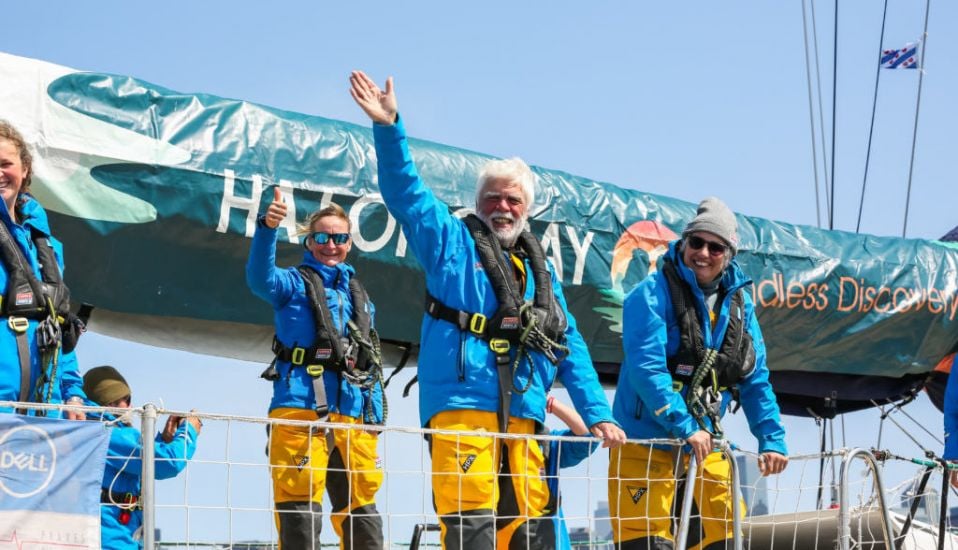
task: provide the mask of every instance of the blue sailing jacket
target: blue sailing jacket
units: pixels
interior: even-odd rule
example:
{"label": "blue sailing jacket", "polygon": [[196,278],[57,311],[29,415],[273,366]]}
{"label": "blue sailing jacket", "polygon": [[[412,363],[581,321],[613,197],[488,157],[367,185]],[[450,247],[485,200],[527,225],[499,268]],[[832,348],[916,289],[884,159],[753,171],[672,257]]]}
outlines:
{"label": "blue sailing jacket", "polygon": [[947,382],[944,400],[944,431],[945,445],[943,458],[949,460],[958,460],[958,370],[955,369],[958,364],[958,354],[952,362],[951,372]]}
{"label": "blue sailing jacket", "polygon": [[[40,390],[41,400],[52,403],[60,403],[74,396],[85,398],[74,352],[60,355],[55,367],[51,364],[41,365],[41,358],[35,336],[38,320],[29,320],[27,338],[30,344],[30,397],[32,401],[41,372],[46,371],[49,380]],[[23,193],[22,203],[23,222],[18,224],[11,220],[6,208],[0,208],[0,219],[18,245],[36,277],[41,278],[37,250],[30,232],[35,231],[47,237],[55,253],[61,272],[63,271],[63,245],[51,236],[46,212],[32,196]],[[21,380],[21,370],[15,333],[10,329],[5,317],[0,328],[0,400],[16,401],[19,396]],[[5,295],[8,279],[7,268],[0,263],[0,296]],[[0,411],[11,412],[9,408]]]}
{"label": "blue sailing jacket", "polygon": [[[674,355],[679,348],[680,334],[665,274],[660,270],[651,274],[626,296],[623,308],[623,332],[624,356],[613,406],[615,417],[630,439],[671,438],[686,439],[701,428],[689,412],[684,400],[687,388],[673,392],[672,378],[667,368],[667,357]],[[760,453],[768,451],[786,454],[785,433],[776,399],[769,382],[764,341],[759,327],[750,293],[746,291],[744,295],[746,327],[752,338],[756,356],[754,371],[738,384],[740,401],[752,433],[758,440]],[[666,254],[675,264],[681,277],[691,286],[702,327],[704,343],[707,347],[715,347],[722,342],[728,324],[731,295],[751,284],[734,259],[724,273],[721,285],[727,291],[713,328],[704,297],[692,271],[683,262],[678,251],[678,241],[673,241]],[[731,398],[730,391],[722,391],[722,412],[726,410]]]}
{"label": "blue sailing jacket", "polygon": [[[276,336],[286,347],[310,347],[316,338],[316,322],[302,277],[295,267],[280,269],[276,267],[276,230],[257,223],[246,268],[247,284],[254,294],[266,301],[273,307]],[[338,413],[356,418],[363,418],[365,422],[379,424],[383,422],[383,400],[381,384],[377,384],[370,390],[356,387],[334,372],[327,370],[323,377],[330,412]],[[323,279],[328,307],[340,334],[347,336],[347,322],[351,319],[353,305],[348,283],[356,271],[344,262],[332,267],[324,265],[314,259],[308,249],[304,254],[302,264],[315,269]],[[273,396],[268,410],[283,408],[315,409],[315,395],[311,377],[303,366],[293,367],[290,362],[277,360],[276,367],[280,376],[273,383]],[[374,306],[368,301],[371,322],[374,317]],[[371,402],[372,417],[365,415]]]}
{"label": "blue sailing jacket", "polygon": [[[110,439],[102,487],[104,491],[111,491],[116,502],[128,493],[138,498],[140,494],[142,471],[142,446],[140,430],[125,423],[120,422],[110,428]],[[183,422],[169,443],[164,442],[159,432],[154,439],[155,475],[158,480],[173,478],[185,469],[188,460],[192,459],[196,449],[197,432],[189,422]],[[101,503],[101,547],[106,550],[133,550],[142,548],[140,537],[133,537],[142,524],[142,510],[138,507],[129,511],[129,518],[126,524],[121,522],[122,508],[106,503]],[[90,419],[112,421],[116,418],[108,414],[101,416],[95,413],[89,415]],[[88,402],[92,407],[97,404]]]}
{"label": "blue sailing jacket", "polygon": [[[410,247],[425,272],[427,292],[449,307],[493,317],[498,306],[494,290],[483,268],[474,240],[465,224],[451,214],[447,205],[438,200],[420,178],[409,150],[402,120],[391,126],[373,124],[380,189],[387,208],[401,225]],[[437,413],[447,410],[469,409],[494,412],[499,410],[499,387],[495,356],[487,342],[448,322],[423,315],[418,370],[420,389],[420,419],[424,426]],[[566,305],[561,286],[550,263],[549,268],[554,292],[568,319],[566,334],[569,355],[555,366],[541,352],[530,351],[531,362],[523,360],[513,375],[513,386],[519,391],[529,385],[527,392],[512,391],[510,416],[545,421],[546,394],[557,377],[566,387],[576,409],[589,427],[603,421],[612,421],[611,411],[600,384],[585,343]],[[534,294],[534,278],[528,277],[524,298],[531,299]],[[526,272],[532,273],[527,261]]]}

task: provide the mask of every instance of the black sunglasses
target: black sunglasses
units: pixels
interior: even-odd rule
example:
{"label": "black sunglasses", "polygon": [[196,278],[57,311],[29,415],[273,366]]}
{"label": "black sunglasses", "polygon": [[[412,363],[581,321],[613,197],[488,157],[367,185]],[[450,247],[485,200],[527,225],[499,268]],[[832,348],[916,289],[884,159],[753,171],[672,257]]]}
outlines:
{"label": "black sunglasses", "polygon": [[712,241],[708,241],[698,236],[693,235],[686,238],[687,245],[693,250],[699,250],[706,246],[708,247],[709,254],[712,256],[719,256],[725,254],[729,247],[724,244]]}
{"label": "black sunglasses", "polygon": [[326,245],[330,240],[337,245],[344,245],[350,240],[350,233],[339,233],[317,232],[313,232],[307,236],[319,245]]}

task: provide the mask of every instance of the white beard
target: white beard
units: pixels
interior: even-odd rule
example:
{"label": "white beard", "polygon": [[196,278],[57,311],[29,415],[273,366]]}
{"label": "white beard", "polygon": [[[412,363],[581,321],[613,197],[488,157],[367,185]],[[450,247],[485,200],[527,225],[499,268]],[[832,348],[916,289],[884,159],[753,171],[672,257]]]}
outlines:
{"label": "white beard", "polygon": [[[477,215],[497,237],[503,249],[512,247],[523,230],[526,223],[526,217],[518,220],[510,213],[496,213],[488,217],[477,211]],[[505,218],[510,220],[514,223],[511,229],[497,229],[492,222],[492,218]]]}

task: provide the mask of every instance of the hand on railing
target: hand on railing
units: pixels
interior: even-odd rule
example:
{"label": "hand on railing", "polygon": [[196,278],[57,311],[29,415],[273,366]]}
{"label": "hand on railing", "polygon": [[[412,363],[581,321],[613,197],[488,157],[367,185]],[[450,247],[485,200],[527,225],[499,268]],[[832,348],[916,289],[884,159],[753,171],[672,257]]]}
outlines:
{"label": "hand on railing", "polygon": [[164,442],[168,443],[172,441],[177,430],[184,422],[188,422],[193,425],[197,435],[201,432],[202,426],[202,422],[200,418],[192,415],[185,417],[177,415],[170,415],[167,420],[161,435]]}
{"label": "hand on railing", "polygon": [[699,430],[688,437],[686,441],[691,447],[697,463],[701,465],[704,461],[707,455],[711,453],[713,449],[713,440],[710,432],[703,430]]}
{"label": "hand on railing", "polygon": [[775,452],[764,452],[761,456],[758,462],[759,470],[763,476],[778,474],[784,471],[788,463],[788,457]]}

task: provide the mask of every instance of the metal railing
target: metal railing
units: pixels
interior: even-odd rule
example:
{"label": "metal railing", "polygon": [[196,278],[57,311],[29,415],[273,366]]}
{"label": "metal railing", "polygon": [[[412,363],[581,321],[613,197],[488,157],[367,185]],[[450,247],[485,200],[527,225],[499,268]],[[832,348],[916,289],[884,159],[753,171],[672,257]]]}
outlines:
{"label": "metal railing", "polygon": [[[142,482],[140,498],[143,515],[143,542],[145,548],[176,547],[156,539],[157,527],[171,527],[157,524],[157,511],[178,506],[186,509],[187,523],[191,512],[225,509],[229,518],[225,542],[205,541],[191,537],[188,524],[183,547],[212,548],[263,548],[271,542],[260,543],[233,541],[233,515],[248,512],[273,515],[272,500],[263,507],[235,506],[230,500],[221,506],[186,500],[182,506],[157,503],[156,470],[154,438],[160,414],[194,415],[207,423],[198,446],[203,447],[206,432],[221,423],[226,426],[225,443],[229,446],[233,424],[244,426],[285,424],[303,426],[317,432],[330,428],[348,430],[363,429],[350,425],[163,410],[152,404],[130,409],[0,402],[0,407],[22,407],[35,410],[73,410],[127,415],[146,437],[142,437]],[[399,518],[395,532],[386,540],[401,541],[390,544],[413,548],[425,545],[424,535],[438,531],[438,520],[431,508],[431,496],[428,488],[431,472],[428,462],[428,453],[421,448],[414,453],[408,441],[418,440],[422,446],[423,436],[431,434],[479,435],[503,439],[534,438],[530,436],[513,434],[470,433],[399,426],[372,427],[382,433],[384,439],[402,437],[398,446],[392,441],[382,441],[387,483],[392,475],[414,477],[412,484],[422,486],[421,494],[402,494],[395,504],[384,497],[385,506],[381,511],[385,518]],[[838,530],[837,543],[841,549],[850,549],[854,543],[851,527],[853,506],[849,492],[853,483],[851,464],[863,460],[873,481],[877,511],[881,516],[882,539],[886,548],[895,548],[895,533],[886,498],[882,468],[871,452],[861,449],[845,449],[831,453],[843,456],[839,484]],[[720,442],[720,449],[725,455],[730,466],[731,516],[734,549],[743,549],[743,517],[750,511],[742,509],[742,477],[736,457],[755,460],[758,455],[741,451],[726,442]],[[684,496],[676,521],[675,548],[684,548],[689,539],[695,483],[685,483]],[[228,450],[222,459],[211,459],[198,453],[192,462],[198,465],[225,465],[228,471],[248,467],[262,468],[267,478],[270,466],[264,454],[259,462],[231,457]],[[608,482],[608,469],[602,467],[602,453],[592,455],[585,475],[574,473],[570,477],[583,483],[600,485]],[[701,467],[692,456],[688,458],[688,479],[695,479]],[[541,441],[564,440],[582,442],[582,438],[543,435],[533,437]],[[642,440],[629,443],[665,445],[682,443],[674,440]],[[396,457],[412,460],[413,466],[390,465]],[[590,529],[605,518],[590,514],[587,519]],[[606,493],[603,487],[588,497],[591,504]],[[224,492],[229,494],[235,482],[227,475]],[[817,459],[818,454],[792,458],[792,462]],[[604,541],[601,536],[589,540]],[[564,472],[559,478],[566,483]],[[783,495],[785,489],[774,489]],[[245,540],[262,540],[258,537]]]}

